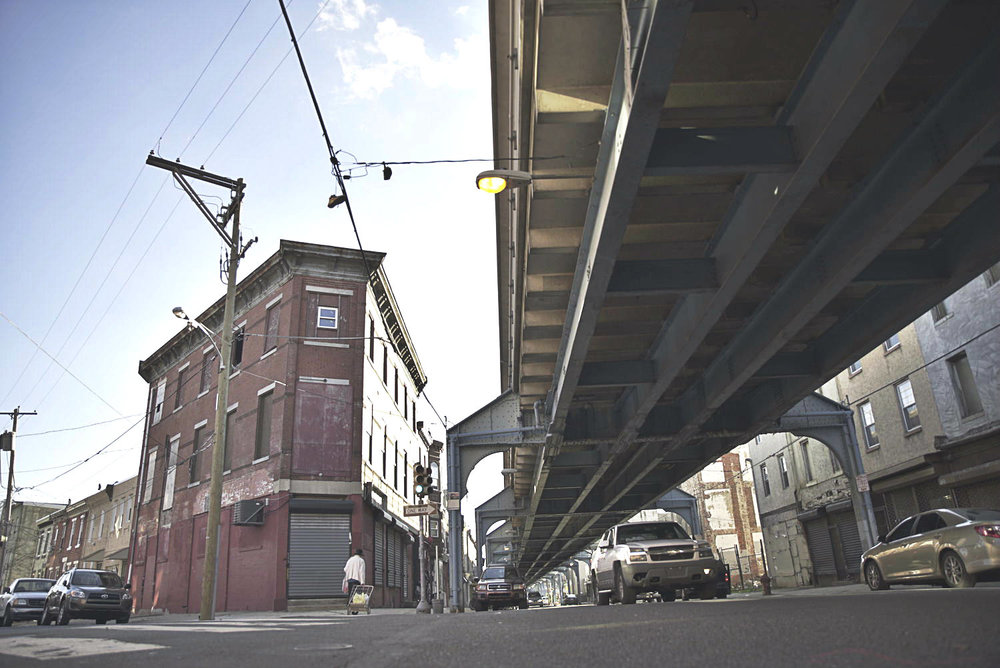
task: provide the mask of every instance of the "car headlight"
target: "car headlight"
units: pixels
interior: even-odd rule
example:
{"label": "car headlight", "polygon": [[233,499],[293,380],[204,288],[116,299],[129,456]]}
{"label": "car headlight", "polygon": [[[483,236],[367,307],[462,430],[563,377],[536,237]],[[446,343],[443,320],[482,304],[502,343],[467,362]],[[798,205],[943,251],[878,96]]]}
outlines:
{"label": "car headlight", "polygon": [[131,600],[131,595],[127,592],[126,592],[122,594],[121,599],[122,600],[124,601]]}
{"label": "car headlight", "polygon": [[645,550],[632,548],[629,555],[629,562],[644,562],[649,560],[648,556]]}
{"label": "car headlight", "polygon": [[513,587],[514,590],[523,590],[525,589],[525,585],[523,584],[514,584]]}
{"label": "car headlight", "polygon": [[86,599],[87,595],[85,592],[79,589],[71,589],[66,593],[72,598],[82,599]]}
{"label": "car headlight", "polygon": [[487,591],[487,586],[485,585],[477,585],[476,590],[477,591]]}
{"label": "car headlight", "polygon": [[700,548],[699,551],[699,557],[704,558],[711,558],[714,556],[713,552],[711,548]]}
{"label": "car headlight", "polygon": [[29,604],[28,599],[20,598],[15,598],[11,601],[13,606],[28,606]]}

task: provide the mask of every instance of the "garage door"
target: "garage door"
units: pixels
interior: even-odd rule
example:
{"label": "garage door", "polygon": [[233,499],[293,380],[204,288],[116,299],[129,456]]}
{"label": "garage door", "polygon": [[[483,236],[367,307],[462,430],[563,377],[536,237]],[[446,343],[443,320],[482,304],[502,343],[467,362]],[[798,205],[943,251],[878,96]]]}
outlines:
{"label": "garage door", "polygon": [[830,534],[825,517],[805,523],[808,545],[815,575],[836,575],[837,571],[834,558],[832,543],[830,539]]}
{"label": "garage door", "polygon": [[343,595],[342,586],[345,565],[350,555],[350,543],[351,537],[350,514],[293,514],[290,517],[288,598],[323,598]]}

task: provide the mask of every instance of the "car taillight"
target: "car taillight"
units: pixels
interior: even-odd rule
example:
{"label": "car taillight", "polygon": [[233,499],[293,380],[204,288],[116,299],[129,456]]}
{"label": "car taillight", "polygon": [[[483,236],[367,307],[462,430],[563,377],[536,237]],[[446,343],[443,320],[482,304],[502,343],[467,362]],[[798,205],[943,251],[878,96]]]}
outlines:
{"label": "car taillight", "polygon": [[1000,539],[1000,525],[981,525],[976,527],[976,532],[985,537],[995,539]]}

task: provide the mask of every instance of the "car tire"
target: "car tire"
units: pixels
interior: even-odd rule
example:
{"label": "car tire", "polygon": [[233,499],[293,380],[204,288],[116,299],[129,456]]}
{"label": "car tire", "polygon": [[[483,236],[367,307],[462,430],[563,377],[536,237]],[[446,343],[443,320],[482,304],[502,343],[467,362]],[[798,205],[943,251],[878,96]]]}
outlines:
{"label": "car tire", "polygon": [[700,600],[712,600],[716,595],[716,585],[713,583],[703,585],[698,588],[698,595]]}
{"label": "car tire", "polygon": [[41,615],[37,621],[37,625],[41,626],[45,626],[50,625],[51,621],[48,616],[48,607],[47,601],[43,608]]}
{"label": "car tire", "polygon": [[56,625],[68,625],[70,621],[70,613],[68,607],[68,602],[64,600],[60,606],[57,614],[56,621]]}
{"label": "car tire", "polygon": [[525,600],[526,601],[522,601],[518,604],[518,608],[523,610],[529,608],[528,602]]}
{"label": "car tire", "polygon": [[864,571],[865,580],[869,587],[872,591],[883,590],[889,590],[889,585],[885,579],[878,564],[874,560],[870,560],[865,564]]}
{"label": "car tire", "polygon": [[6,606],[0,619],[0,627],[8,627],[12,626],[13,622],[12,611],[10,606]]}
{"label": "car tire", "polygon": [[116,624],[128,624],[130,620],[130,616],[125,616],[127,617],[118,618],[115,620]]}
{"label": "car tire", "polygon": [[108,619],[104,618],[97,618],[96,620],[95,618],[95,623],[99,625],[103,625],[107,624]]}
{"label": "car tire", "polygon": [[624,604],[633,604],[636,602],[637,592],[635,589],[626,585],[621,570],[620,566],[616,565],[614,571],[614,589],[616,597],[619,603]]}
{"label": "car tire", "polygon": [[669,589],[664,590],[659,591],[660,600],[663,602],[672,602],[676,601],[676,591]]}
{"label": "car tire", "polygon": [[976,581],[974,576],[967,571],[963,560],[956,552],[949,550],[942,554],[940,563],[946,586],[950,588],[969,588],[975,586]]}

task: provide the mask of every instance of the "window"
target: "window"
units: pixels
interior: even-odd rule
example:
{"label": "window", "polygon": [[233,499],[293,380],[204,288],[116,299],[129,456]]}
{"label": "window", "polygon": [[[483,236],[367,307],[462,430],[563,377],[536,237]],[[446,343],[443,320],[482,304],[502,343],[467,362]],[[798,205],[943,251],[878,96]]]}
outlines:
{"label": "window", "polygon": [[865,402],[859,406],[864,433],[866,447],[872,449],[879,445],[879,441],[875,425],[875,420],[871,404],[870,402]]}
{"label": "window", "polygon": [[409,408],[408,387],[404,384],[403,391],[403,402],[404,420],[409,420]]}
{"label": "window", "polygon": [[97,538],[100,539],[104,534],[105,523],[106,511],[102,508],[100,517],[98,530],[97,534]]}
{"label": "window", "polygon": [[203,359],[201,373],[199,394],[203,394],[210,389],[213,370],[217,367],[217,357],[214,348],[204,353]]}
{"label": "window", "polygon": [[842,466],[836,454],[832,449],[828,448],[833,473],[838,474],[842,472]]}
{"label": "window", "polygon": [[373,363],[375,359],[375,342],[376,338],[375,327],[375,322],[373,317],[369,315],[369,329],[370,333],[369,344],[369,358]]}
{"label": "window", "polygon": [[240,326],[234,331],[231,352],[230,374],[232,374],[242,362],[245,334],[245,326]]}
{"label": "window", "polygon": [[183,389],[185,382],[185,377],[187,369],[186,364],[184,368],[179,369],[177,379],[177,386],[174,398],[174,410],[177,410],[181,408],[183,404],[182,399],[183,393]]}
{"label": "window", "polygon": [[266,331],[264,343],[264,354],[276,348],[278,344],[279,321],[280,309],[280,302],[268,308],[266,312]]}
{"label": "window", "polygon": [[70,523],[70,528],[68,532],[68,540],[67,547],[73,547],[73,534],[75,531],[77,522],[77,518],[73,518]]}
{"label": "window", "polygon": [[913,534],[921,534],[945,528],[947,525],[940,515],[934,512],[930,512],[918,517]]}
{"label": "window", "polygon": [[1000,282],[1000,261],[990,267],[983,275],[986,282],[987,287],[989,287]]}
{"label": "window", "polygon": [[338,329],[338,308],[318,306],[317,328],[322,329]]}
{"label": "window", "polygon": [[405,499],[408,493],[408,464],[408,453],[404,451],[403,458],[403,479],[402,494]]}
{"label": "window", "polygon": [[369,464],[373,464],[373,435],[372,430],[368,430],[366,434],[368,447],[368,457],[367,457]]}
{"label": "window", "polygon": [[893,542],[907,537],[911,535],[914,524],[914,517],[909,517],[898,524],[888,535],[885,542]]}
{"label": "window", "polygon": [[934,306],[931,311],[932,317],[935,323],[943,319],[949,315],[949,312],[945,301],[942,301]]}
{"label": "window", "polygon": [[199,480],[199,462],[201,452],[205,445],[205,426],[195,428],[192,452],[188,460],[189,479],[189,483],[193,483]]}
{"label": "window", "polygon": [[157,424],[162,419],[166,380],[164,379],[157,384],[154,395],[153,404],[153,418],[152,423]]}
{"label": "window", "polygon": [[399,400],[399,373],[398,368],[394,368],[394,401],[398,406]]}
{"label": "window", "polygon": [[917,408],[910,381],[908,379],[896,385],[896,389],[905,429],[909,432],[914,430],[920,427],[920,421]]}
{"label": "window", "polygon": [[755,436],[755,444],[760,444],[761,440],[761,436],[759,434]]}
{"label": "window", "polygon": [[784,455],[778,455],[778,462],[780,477],[783,489],[789,487],[789,479],[787,465]]}
{"label": "window", "polygon": [[143,503],[149,503],[153,483],[156,454],[156,448],[154,448],[148,453],[145,474],[145,480],[143,490],[142,499]]}
{"label": "window", "polygon": [[800,444],[802,456],[804,473],[806,481],[814,481],[809,452],[808,440],[803,440]]}
{"label": "window", "polygon": [[383,342],[382,377],[383,381],[387,387],[388,379],[388,354],[387,347]]}
{"label": "window", "polygon": [[268,456],[270,451],[271,429],[271,416],[273,393],[272,389],[258,397],[256,436],[254,455],[253,459],[256,460]]}
{"label": "window", "polygon": [[886,351],[887,352],[895,349],[900,345],[900,341],[898,334],[894,334],[884,341],[883,345]]}
{"label": "window", "polygon": [[947,360],[953,385],[959,404],[961,415],[964,418],[984,412],[983,407],[972,370],[966,353],[962,352]]}
{"label": "window", "polygon": [[234,441],[233,433],[235,426],[236,409],[234,408],[227,412],[225,426],[225,432],[223,456],[223,467],[224,471],[230,471],[232,468],[232,445]]}
{"label": "window", "polygon": [[770,496],[770,487],[768,474],[767,467],[766,463],[761,463],[759,466],[764,496]]}
{"label": "window", "polygon": [[387,476],[387,446],[388,444],[387,431],[383,430],[383,440],[381,456],[381,474],[384,480]]}
{"label": "window", "polygon": [[851,364],[848,369],[850,375],[854,375],[862,371],[862,363],[860,359]]}
{"label": "window", "polygon": [[176,477],[177,459],[180,436],[178,434],[168,441],[168,454],[162,505],[161,509],[166,510],[172,507]]}
{"label": "window", "polygon": [[393,488],[398,490],[399,486],[399,479],[398,475],[399,463],[399,452],[398,441],[394,441],[394,458],[393,465],[394,463],[393,471],[394,469],[393,478]]}

